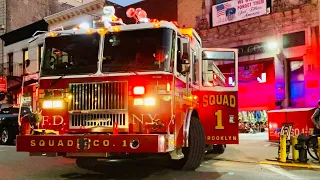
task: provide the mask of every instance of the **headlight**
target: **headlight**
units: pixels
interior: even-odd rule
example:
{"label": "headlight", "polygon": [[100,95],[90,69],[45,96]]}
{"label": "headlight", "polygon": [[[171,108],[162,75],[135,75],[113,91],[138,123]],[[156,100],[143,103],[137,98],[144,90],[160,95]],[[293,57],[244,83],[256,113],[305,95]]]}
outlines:
{"label": "headlight", "polygon": [[144,105],[147,106],[154,106],[155,104],[155,98],[145,98],[144,101]]}
{"label": "headlight", "polygon": [[63,101],[61,100],[47,100],[43,101],[42,109],[43,107],[43,109],[58,108],[62,108],[63,106]]}
{"label": "headlight", "polygon": [[149,106],[154,106],[155,104],[155,98],[135,98],[134,101],[134,105],[136,106],[140,105]]}

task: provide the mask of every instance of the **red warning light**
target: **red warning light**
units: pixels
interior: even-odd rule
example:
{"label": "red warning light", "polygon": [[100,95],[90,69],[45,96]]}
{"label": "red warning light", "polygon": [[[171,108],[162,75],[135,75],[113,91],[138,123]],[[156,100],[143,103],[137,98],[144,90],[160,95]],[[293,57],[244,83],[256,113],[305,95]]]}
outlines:
{"label": "red warning light", "polygon": [[142,19],[147,18],[147,14],[146,11],[142,10],[138,12],[140,13],[137,14],[138,19]]}
{"label": "red warning light", "polygon": [[179,27],[178,22],[176,21],[170,21],[177,27]]}
{"label": "red warning light", "polygon": [[136,12],[134,8],[129,8],[126,13],[127,17],[132,18],[135,16]]}
{"label": "red warning light", "polygon": [[135,11],[135,15],[138,16],[138,14],[143,10],[141,8],[137,8]]}

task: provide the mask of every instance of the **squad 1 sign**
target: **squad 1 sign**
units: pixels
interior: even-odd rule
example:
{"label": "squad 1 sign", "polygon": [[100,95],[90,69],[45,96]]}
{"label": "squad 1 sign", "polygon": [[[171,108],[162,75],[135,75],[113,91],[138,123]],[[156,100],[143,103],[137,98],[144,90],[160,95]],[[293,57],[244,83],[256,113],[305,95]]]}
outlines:
{"label": "squad 1 sign", "polygon": [[230,1],[216,5],[212,7],[212,25],[213,27],[238,21],[255,17],[267,14],[267,4],[266,0],[232,0],[234,1]]}

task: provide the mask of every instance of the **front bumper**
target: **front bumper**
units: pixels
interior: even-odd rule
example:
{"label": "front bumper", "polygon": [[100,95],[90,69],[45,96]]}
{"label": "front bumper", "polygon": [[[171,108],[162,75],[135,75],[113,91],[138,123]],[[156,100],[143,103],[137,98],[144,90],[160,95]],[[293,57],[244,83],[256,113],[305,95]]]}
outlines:
{"label": "front bumper", "polygon": [[105,135],[90,134],[86,135],[82,134],[83,135],[18,135],[16,142],[16,150],[19,152],[42,153],[110,153],[163,153],[168,152],[173,150],[174,148],[173,136],[169,135],[159,134],[126,135]]}

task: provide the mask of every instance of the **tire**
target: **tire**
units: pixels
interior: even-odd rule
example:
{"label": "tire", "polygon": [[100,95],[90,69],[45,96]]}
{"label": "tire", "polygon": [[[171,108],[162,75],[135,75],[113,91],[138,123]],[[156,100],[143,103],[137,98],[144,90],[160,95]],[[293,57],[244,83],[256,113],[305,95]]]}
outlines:
{"label": "tire", "polygon": [[14,143],[14,136],[12,135],[7,127],[3,127],[0,132],[0,144],[3,145],[13,145]]}
{"label": "tire", "polygon": [[184,147],[183,146],[182,151],[184,155],[184,158],[179,160],[170,160],[172,161],[171,166],[172,164],[172,168],[182,170],[190,171],[194,170],[199,167],[204,157],[206,149],[205,140],[205,135],[204,130],[201,123],[199,119],[195,117],[191,117],[189,133],[189,147]]}
{"label": "tire", "polygon": [[318,146],[318,137],[320,137],[319,135],[316,135],[312,136],[308,139],[307,144],[307,150],[309,155],[315,160],[319,161],[318,150],[319,149]]}
{"label": "tire", "polygon": [[76,159],[76,163],[79,168],[93,171],[94,170],[96,166],[98,161],[97,160],[96,158],[82,157]]}

